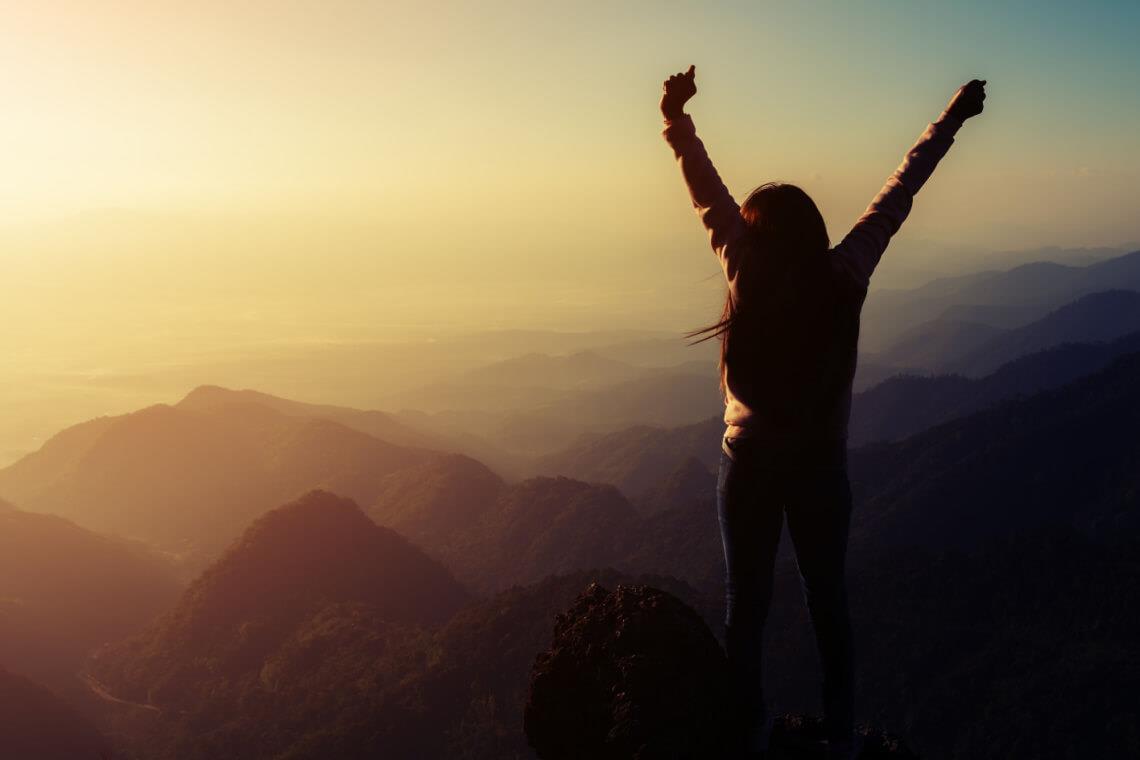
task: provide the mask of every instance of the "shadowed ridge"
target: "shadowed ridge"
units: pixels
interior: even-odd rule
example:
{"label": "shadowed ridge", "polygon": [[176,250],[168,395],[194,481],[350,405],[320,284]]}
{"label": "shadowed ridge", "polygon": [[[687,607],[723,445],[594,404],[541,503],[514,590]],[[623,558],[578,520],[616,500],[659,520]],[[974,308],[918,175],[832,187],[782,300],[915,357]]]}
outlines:
{"label": "shadowed ridge", "polygon": [[0,757],[13,760],[73,760],[77,758],[95,759],[112,757],[109,741],[67,705],[46,689],[24,677],[10,673],[0,666]]}
{"label": "shadowed ridge", "polygon": [[708,467],[695,456],[690,455],[663,477],[658,484],[646,491],[636,502],[638,509],[644,513],[656,513],[672,509],[683,508],[713,498],[716,479],[716,470]]}
{"label": "shadowed ridge", "polygon": [[1021,400],[1012,400],[929,429],[894,444],[869,444],[851,452],[855,497],[868,499],[852,525],[852,555],[894,544],[947,548],[971,546],[993,536],[1021,534],[1047,526],[1075,528],[1091,536],[1130,535],[1140,522],[1134,509],[1137,441],[1135,433],[1140,416],[1140,352],[1119,357],[1103,371]]}
{"label": "shadowed ridge", "polygon": [[159,614],[171,609],[182,590],[169,563],[144,545],[92,532],[62,517],[24,511],[0,501],[0,664],[18,668],[21,673],[63,695],[75,687],[75,672],[93,647],[137,632]]}
{"label": "shadowed ridge", "polygon": [[[469,597],[447,570],[392,530],[373,523],[353,501],[322,490],[313,490],[296,500],[258,518],[228,550],[189,587],[179,608],[185,616],[209,616],[215,626],[237,618],[252,608],[279,605],[298,607],[325,600],[356,600],[377,602],[393,617],[410,622],[439,623],[451,615]],[[409,587],[404,576],[394,577],[389,571],[398,569],[417,578],[416,588]]]}

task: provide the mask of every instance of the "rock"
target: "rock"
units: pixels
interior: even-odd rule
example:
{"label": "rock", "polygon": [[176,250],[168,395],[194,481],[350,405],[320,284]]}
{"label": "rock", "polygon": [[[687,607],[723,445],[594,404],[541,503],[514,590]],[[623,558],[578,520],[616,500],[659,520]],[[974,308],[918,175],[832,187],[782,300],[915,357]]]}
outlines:
{"label": "rock", "polygon": [[720,646],[699,615],[671,594],[644,585],[618,586],[612,593],[593,582],[576,600],[569,611],[556,617],[553,646],[536,658],[523,723],[530,744],[543,760],[594,758],[598,760],[717,757],[724,727],[727,663]]}
{"label": "rock", "polygon": [[[644,585],[619,585],[612,593],[592,582],[565,613],[556,616],[553,641],[549,650],[536,656],[523,723],[529,744],[542,760],[712,760],[729,757],[723,744],[729,707],[726,657],[710,630],[697,613],[669,593]],[[822,720],[812,716],[784,715],[777,718],[766,760],[825,760]],[[861,760],[918,760],[899,740],[863,725],[858,730],[865,740]]]}

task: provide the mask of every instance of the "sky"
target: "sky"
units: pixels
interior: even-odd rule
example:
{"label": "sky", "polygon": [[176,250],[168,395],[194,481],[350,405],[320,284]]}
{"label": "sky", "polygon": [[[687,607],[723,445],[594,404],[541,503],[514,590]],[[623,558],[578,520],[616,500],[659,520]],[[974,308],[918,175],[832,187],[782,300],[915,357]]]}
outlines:
{"label": "sky", "polygon": [[664,140],[657,106],[662,79],[695,63],[699,92],[688,108],[722,175],[737,197],[770,178],[799,183],[815,197],[837,241],[958,86],[975,77],[989,80],[985,114],[966,125],[890,251],[903,268],[908,250],[946,251],[940,264],[954,271],[953,251],[1125,245],[1140,238],[1135,202],[1140,184],[1140,4],[1127,3],[859,2],[350,2],[122,0],[103,2],[0,3],[0,152],[0,357],[0,387],[33,370],[66,365],[121,371],[131,362],[160,363],[253,344],[394,339],[446,330],[533,326],[570,330],[612,326],[698,327],[716,314],[723,285]]}

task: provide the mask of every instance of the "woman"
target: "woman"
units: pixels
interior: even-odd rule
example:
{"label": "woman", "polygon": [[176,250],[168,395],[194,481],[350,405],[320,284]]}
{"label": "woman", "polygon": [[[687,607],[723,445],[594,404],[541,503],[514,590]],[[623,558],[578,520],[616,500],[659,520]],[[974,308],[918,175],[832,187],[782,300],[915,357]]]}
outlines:
{"label": "woman", "polygon": [[717,174],[683,106],[696,92],[695,67],[667,79],[660,105],[666,124],[663,134],[678,160],[695,208],[708,233],[729,285],[719,322],[689,335],[721,338],[720,375],[726,410],[717,492],[718,511],[726,565],[726,645],[738,715],[736,744],[744,757],[763,757],[772,724],[761,690],[761,636],[770,601],[775,555],[785,513],[822,664],[824,720],[830,758],[855,757],[860,749],[853,728],[854,656],[844,573],[851,500],[846,468],[846,441],[861,311],[872,273],[888,243],[909,213],[913,199],[951,145],[963,121],[982,112],[985,80],[973,80],[959,89],[938,119],[929,125],[847,236],[832,249],[821,214],[807,193],[793,185],[772,182],[756,188],[739,207]]}

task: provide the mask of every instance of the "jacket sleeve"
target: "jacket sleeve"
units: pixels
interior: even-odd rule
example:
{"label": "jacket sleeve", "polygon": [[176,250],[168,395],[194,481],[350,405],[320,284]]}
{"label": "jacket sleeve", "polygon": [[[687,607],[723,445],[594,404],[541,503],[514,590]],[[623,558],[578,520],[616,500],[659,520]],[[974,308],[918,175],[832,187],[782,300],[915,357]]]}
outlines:
{"label": "jacket sleeve", "polygon": [[928,125],[883,187],[850,231],[835,249],[841,265],[857,284],[865,288],[869,286],[870,278],[891,238],[899,229],[911,210],[913,199],[953,143],[955,135],[963,122],[943,112],[938,120]]}
{"label": "jacket sleeve", "polygon": [[688,188],[694,209],[709,233],[711,246],[721,263],[730,286],[734,285],[737,269],[739,243],[746,229],[737,204],[724,184],[708,156],[702,141],[697,137],[691,116],[683,113],[679,118],[665,121],[663,136],[672,149]]}

